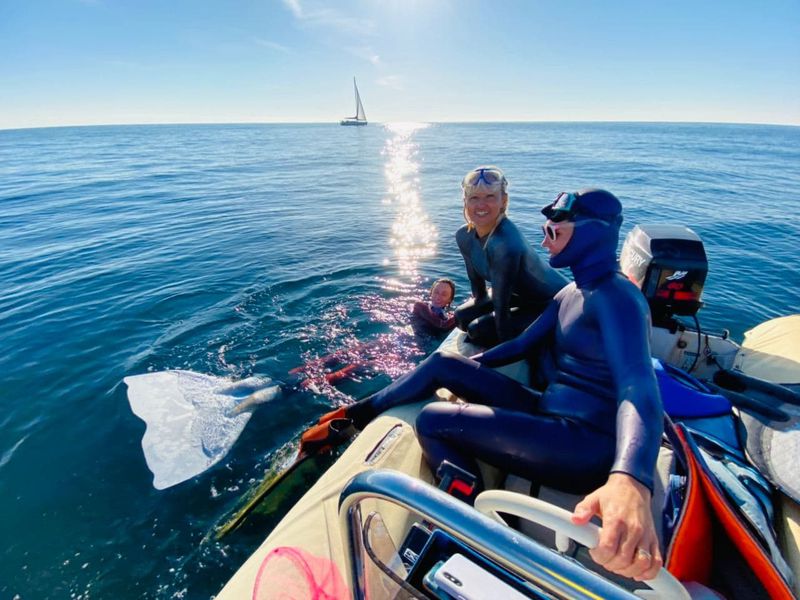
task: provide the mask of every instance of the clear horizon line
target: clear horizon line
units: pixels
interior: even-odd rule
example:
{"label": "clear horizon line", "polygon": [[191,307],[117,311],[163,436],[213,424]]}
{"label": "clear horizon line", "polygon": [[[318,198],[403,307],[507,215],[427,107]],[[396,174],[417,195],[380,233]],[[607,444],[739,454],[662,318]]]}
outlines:
{"label": "clear horizon line", "polygon": [[[368,123],[379,125],[398,123],[455,124],[525,124],[558,123],[566,124],[575,123],[590,124],[594,123],[643,124],[687,124],[710,125],[740,125],[763,126],[800,127],[800,123],[766,122],[734,121],[702,121],[680,120],[638,120],[592,119],[562,120],[558,119],[522,120],[499,120],[409,120],[369,121]],[[206,125],[210,126],[245,125],[339,125],[339,121],[259,121],[192,121],[164,122],[70,123],[50,125],[0,126],[0,131],[19,131],[37,129],[75,128],[84,127],[132,127],[155,126],[191,126]]]}

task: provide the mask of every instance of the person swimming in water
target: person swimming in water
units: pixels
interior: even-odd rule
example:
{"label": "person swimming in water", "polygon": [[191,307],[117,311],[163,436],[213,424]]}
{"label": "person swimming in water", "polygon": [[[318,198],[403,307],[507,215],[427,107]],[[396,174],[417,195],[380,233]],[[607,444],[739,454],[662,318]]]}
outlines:
{"label": "person swimming in water", "polygon": [[[357,403],[329,413],[303,435],[303,443],[312,444],[326,439],[326,428],[340,430],[351,421],[359,430],[387,408],[426,399],[443,386],[470,404],[438,402],[427,405],[418,416],[416,427],[425,458],[434,470],[445,460],[479,476],[476,459],[548,486],[574,493],[589,493],[574,509],[573,522],[586,524],[595,514],[603,520],[599,545],[590,552],[595,561],[614,573],[641,580],[653,578],[663,563],[650,508],[655,465],[663,427],[661,400],[650,357],[650,312],[641,292],[619,272],[615,256],[623,211],[618,199],[606,190],[591,189],[561,194],[544,210],[543,245],[549,251],[551,267],[571,269],[575,280],[560,291],[537,320],[518,337],[471,358],[436,351],[416,368],[382,390]],[[532,389],[492,369],[525,358],[533,358],[535,373],[546,382],[540,390]]]}
{"label": "person swimming in water", "polygon": [[300,388],[309,388],[320,393],[328,385],[332,385],[355,376],[369,369],[375,369],[375,365],[386,360],[387,347],[408,346],[416,345],[421,350],[432,341],[431,333],[438,334],[449,331],[455,326],[455,319],[448,310],[455,297],[456,287],[453,281],[447,278],[439,278],[430,287],[428,303],[421,300],[413,303],[411,307],[411,323],[414,334],[407,333],[402,329],[390,333],[377,336],[371,340],[348,345],[342,349],[322,357],[316,358],[290,370],[289,374],[300,378],[299,383]]}
{"label": "person swimming in water", "polygon": [[[464,261],[473,297],[455,310],[456,324],[469,335],[470,341],[486,347],[508,340],[522,332],[541,312],[557,291],[567,284],[566,278],[548,265],[533,249],[516,226],[507,216],[509,197],[507,192],[508,182],[502,171],[494,166],[481,166],[467,173],[462,180],[463,213],[466,223],[456,233],[457,244]],[[487,282],[491,283],[491,292],[487,291]]]}
{"label": "person swimming in water", "polygon": [[455,325],[455,317],[448,310],[455,297],[456,289],[454,282],[446,278],[442,278],[435,281],[430,289],[430,302],[416,301],[412,307],[412,314],[427,326],[438,331],[450,331]]}

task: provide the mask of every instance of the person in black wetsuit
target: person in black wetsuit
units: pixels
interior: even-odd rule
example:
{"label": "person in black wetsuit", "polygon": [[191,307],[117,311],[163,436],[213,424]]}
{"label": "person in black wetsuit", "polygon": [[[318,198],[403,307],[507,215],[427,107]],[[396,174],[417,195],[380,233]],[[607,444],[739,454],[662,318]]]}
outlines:
{"label": "person in black wetsuit", "polygon": [[[455,310],[456,323],[462,330],[467,331],[472,342],[487,347],[512,338],[522,331],[537,317],[559,289],[568,283],[564,277],[545,263],[527,242],[520,231],[506,215],[508,205],[507,180],[501,170],[492,166],[483,166],[470,171],[462,181],[465,224],[456,232],[456,241],[465,263],[473,297]],[[487,291],[487,281],[492,284],[491,293]]]}
{"label": "person in black wetsuit", "polygon": [[[377,393],[357,403],[326,414],[315,428],[324,428],[330,419],[344,417],[361,429],[378,414],[391,407],[424,399],[443,386],[471,404],[436,402],[424,407],[417,420],[417,432],[427,461],[435,469],[445,459],[479,476],[475,458],[546,485],[575,493],[590,493],[574,508],[573,521],[586,524],[594,514],[602,517],[603,525],[599,546],[590,552],[598,563],[618,574],[639,579],[651,579],[663,564],[650,509],[654,470],[662,431],[662,405],[650,357],[648,307],[640,291],[617,270],[616,250],[622,217],[620,204],[615,196],[604,190],[586,190],[573,194],[563,193],[542,212],[548,217],[543,244],[549,251],[552,267],[570,267],[576,280],[560,291],[541,315],[521,336],[471,358],[436,351],[415,369]],[[546,384],[542,392],[533,390],[491,368],[532,356]]]}

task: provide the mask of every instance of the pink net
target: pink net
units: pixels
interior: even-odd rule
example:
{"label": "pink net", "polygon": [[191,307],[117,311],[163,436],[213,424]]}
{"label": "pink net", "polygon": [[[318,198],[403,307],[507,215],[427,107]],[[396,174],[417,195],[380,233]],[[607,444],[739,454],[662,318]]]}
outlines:
{"label": "pink net", "polygon": [[299,548],[286,546],[274,549],[264,559],[258,572],[253,590],[253,600],[348,600],[351,596],[349,590],[335,563],[328,558],[315,556]]}

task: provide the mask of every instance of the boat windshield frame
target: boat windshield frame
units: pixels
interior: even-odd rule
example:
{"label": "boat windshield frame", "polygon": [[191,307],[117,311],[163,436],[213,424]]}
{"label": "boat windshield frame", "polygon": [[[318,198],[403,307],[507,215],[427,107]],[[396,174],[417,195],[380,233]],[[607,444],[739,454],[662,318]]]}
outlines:
{"label": "boat windshield frame", "polygon": [[375,469],[362,472],[352,478],[341,492],[339,499],[339,517],[345,545],[344,560],[354,582],[354,597],[366,600],[363,587],[365,567],[362,561],[362,523],[359,505],[362,501],[370,499],[387,501],[408,510],[516,575],[556,597],[571,598],[580,597],[637,600],[637,596],[582,566],[570,558],[561,555],[479,512],[474,508],[436,488],[404,473],[387,469]]}

